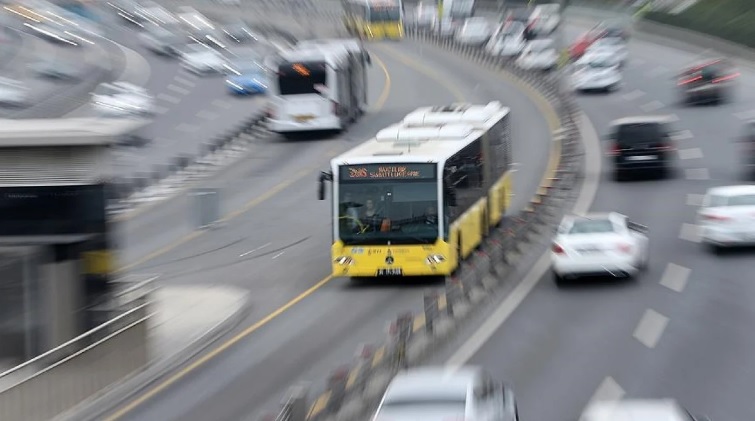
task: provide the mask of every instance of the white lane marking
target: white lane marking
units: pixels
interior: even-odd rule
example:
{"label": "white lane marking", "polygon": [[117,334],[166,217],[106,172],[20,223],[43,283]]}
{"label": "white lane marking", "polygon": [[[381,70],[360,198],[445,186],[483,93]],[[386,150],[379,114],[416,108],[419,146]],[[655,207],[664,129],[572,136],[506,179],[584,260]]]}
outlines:
{"label": "white lane marking", "polygon": [[645,73],[645,76],[648,77],[652,78],[657,77],[667,72],[669,70],[665,67],[661,66],[658,66]]}
{"label": "white lane marking", "polygon": [[683,223],[680,231],[679,238],[683,240],[697,243],[701,242],[700,227],[694,224]]}
{"label": "white lane marking", "polygon": [[193,125],[185,123],[182,123],[175,127],[175,130],[187,133],[194,132],[200,129],[198,125]]}
{"label": "white lane marking", "polygon": [[[550,250],[547,250],[537,261],[524,278],[501,303],[490,316],[447,361],[446,365],[453,369],[461,367],[475,355],[479,350],[495,333],[534,288],[549,268],[551,264]],[[583,113],[580,118],[582,127],[585,156],[585,167],[584,178],[579,195],[572,209],[572,213],[583,214],[587,212],[593,203],[600,181],[602,164],[600,139],[593,125]]]}
{"label": "white lane marking", "polygon": [[279,253],[273,256],[272,255],[272,259],[276,259],[281,256],[286,252],[283,251]]}
{"label": "white lane marking", "polygon": [[175,92],[182,95],[186,95],[190,93],[190,90],[186,88],[178,86],[173,84],[169,84],[167,87],[168,90]]}
{"label": "white lane marking", "polygon": [[641,105],[640,108],[641,109],[645,112],[652,112],[664,107],[664,104],[657,100],[655,100],[648,103]]}
{"label": "white lane marking", "polygon": [[589,400],[585,408],[585,409],[594,403],[604,401],[617,401],[622,399],[626,394],[625,390],[611,377],[609,376],[603,379],[598,387]]}
{"label": "white lane marking", "polygon": [[158,114],[165,114],[169,109],[168,107],[160,106],[155,106],[155,113]]}
{"label": "white lane marking", "polygon": [[248,251],[238,256],[240,257],[244,257],[250,254],[272,245],[271,241],[270,243],[269,241],[268,243]]}
{"label": "white lane marking", "polygon": [[173,80],[177,83],[187,86],[187,87],[192,88],[196,86],[196,83],[193,81],[188,79],[188,78],[177,75],[176,75]]}
{"label": "white lane marking", "polygon": [[686,286],[691,270],[688,268],[669,262],[661,278],[660,283],[663,286],[677,292],[682,292]]}
{"label": "white lane marking", "polygon": [[686,149],[682,149],[678,150],[679,159],[684,160],[694,159],[698,159],[703,158],[703,151],[699,148],[690,148]]}
{"label": "white lane marking", "polygon": [[217,99],[211,103],[213,106],[225,109],[230,109],[232,106],[232,104],[230,104],[226,101]]}
{"label": "white lane marking", "polygon": [[631,101],[639,98],[645,95],[646,95],[646,93],[640,90],[635,90],[631,92],[623,95],[622,94],[622,98],[627,101]]}
{"label": "white lane marking", "polygon": [[671,114],[667,116],[669,117],[670,122],[676,122],[680,121],[680,117],[676,114]]}
{"label": "white lane marking", "polygon": [[196,114],[196,117],[207,120],[212,120],[216,119],[219,115],[218,113],[211,112],[206,110],[202,110]]}
{"label": "white lane marking", "polygon": [[172,103],[173,104],[177,104],[182,101],[180,100],[182,99],[166,94],[162,93],[157,96],[157,99]]}
{"label": "white lane marking", "polygon": [[669,322],[669,318],[651,309],[647,309],[636,328],[632,336],[647,347],[652,349],[656,346]]}
{"label": "white lane marking", "polygon": [[709,180],[710,176],[709,172],[707,168],[695,168],[693,169],[685,169],[685,175],[686,179],[691,180]]}
{"label": "white lane marking", "polygon": [[146,85],[150,78],[151,74],[151,67],[148,61],[142,56],[133,50],[116,43],[114,43],[123,53],[125,57],[125,65],[123,70],[116,80],[128,82],[142,87]]}
{"label": "white lane marking", "polygon": [[688,206],[698,207],[702,206],[703,200],[705,195],[703,194],[687,194],[687,198],[686,202]]}
{"label": "white lane marking", "polygon": [[694,137],[691,131],[689,130],[682,130],[678,132],[673,134],[672,139],[675,141],[688,140],[693,138]]}
{"label": "white lane marking", "polygon": [[750,110],[734,113],[733,115],[737,118],[741,120],[746,120],[755,119],[755,109],[751,110]]}

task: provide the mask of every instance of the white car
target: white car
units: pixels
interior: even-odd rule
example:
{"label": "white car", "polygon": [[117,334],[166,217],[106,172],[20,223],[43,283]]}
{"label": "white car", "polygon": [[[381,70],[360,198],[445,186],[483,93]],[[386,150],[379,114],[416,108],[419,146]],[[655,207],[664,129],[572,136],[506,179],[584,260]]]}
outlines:
{"label": "white car", "polygon": [[552,3],[550,4],[545,4],[537,5],[530,16],[529,23],[536,35],[549,35],[554,32],[561,22],[560,10],[561,6],[557,3]]}
{"label": "white car", "polygon": [[507,57],[511,57],[519,55],[523,50],[526,45],[526,41],[524,36],[525,26],[519,22],[512,21],[503,25],[501,29],[494,34],[486,45],[486,51],[492,55]]}
{"label": "white car", "polygon": [[598,54],[596,55],[609,55],[621,65],[625,64],[628,58],[628,49],[625,41],[619,37],[605,37],[597,40],[588,47],[584,55]]}
{"label": "white car", "polygon": [[702,205],[698,213],[698,224],[700,228],[700,236],[702,242],[712,248],[715,253],[726,247],[755,245],[755,185],[738,185],[717,187],[709,189],[704,196]]}
{"label": "white car", "polygon": [[632,222],[624,215],[614,212],[609,213],[593,213],[582,216],[566,216],[560,225],[553,243],[551,255],[555,283],[559,285],[568,279],[584,276],[595,276],[632,277],[646,268],[649,260],[648,240],[645,227]]}
{"label": "white car", "polygon": [[558,67],[559,55],[552,39],[539,39],[528,42],[524,49],[517,59],[516,62],[519,67],[530,70],[552,70]]}
{"label": "white car", "polygon": [[634,400],[614,401],[598,401],[591,404],[586,408],[579,420],[580,421],[700,421],[710,421],[709,417],[699,416],[694,416],[672,399],[632,399]]}
{"label": "white car", "polygon": [[468,45],[482,45],[488,41],[492,34],[493,30],[492,25],[484,18],[475,17],[466,19],[463,25],[458,30],[455,37],[458,43]]}
{"label": "white car", "polygon": [[100,84],[92,94],[91,102],[94,109],[99,115],[108,116],[150,116],[154,114],[155,106],[153,97],[143,88],[127,82],[116,81],[118,82],[106,83]]}
{"label": "white car", "polygon": [[589,60],[580,60],[573,66],[572,81],[573,88],[577,91],[591,91],[598,90],[608,92],[613,91],[619,88],[622,82],[622,74],[618,64],[607,56],[591,56]]}
{"label": "white car", "polygon": [[201,74],[222,73],[226,67],[226,58],[219,52],[201,43],[188,45],[181,53],[181,66],[192,73]]}
{"label": "white car", "polygon": [[165,56],[174,56],[179,54],[179,49],[185,45],[185,37],[160,26],[153,26],[151,25],[146,27],[145,31],[140,33],[138,36],[143,46],[154,53]]}
{"label": "white car", "polygon": [[373,421],[437,421],[460,420],[489,421],[519,421],[515,396],[510,388],[501,383],[495,382],[488,372],[478,367],[464,367],[454,370],[443,367],[421,367],[399,373],[390,383],[373,418]]}
{"label": "white car", "polygon": [[24,106],[28,102],[29,90],[27,86],[23,82],[16,80],[3,77],[0,77],[0,104],[15,107]]}

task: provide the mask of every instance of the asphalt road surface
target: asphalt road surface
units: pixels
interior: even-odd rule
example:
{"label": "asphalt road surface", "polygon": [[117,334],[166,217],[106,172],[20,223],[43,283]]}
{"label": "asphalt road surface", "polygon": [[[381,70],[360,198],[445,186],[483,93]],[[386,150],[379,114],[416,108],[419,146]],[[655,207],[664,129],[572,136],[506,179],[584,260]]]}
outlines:
{"label": "asphalt road surface", "polygon": [[[676,398],[693,413],[708,415],[714,420],[750,420],[755,412],[751,391],[755,389],[755,339],[750,330],[755,321],[752,249],[720,256],[711,255],[699,244],[693,224],[696,209],[705,190],[713,186],[744,183],[739,153],[741,145],[733,142],[741,129],[742,119],[755,117],[755,71],[743,66],[736,97],[722,106],[683,107],[676,104],[674,73],[702,55],[633,40],[624,76],[625,86],[615,94],[582,96],[580,103],[600,134],[604,134],[611,120],[631,115],[662,114],[677,116],[676,128],[685,132],[678,138],[678,173],[671,179],[617,183],[611,180],[607,159],[593,211],[618,211],[650,228],[651,259],[649,271],[634,282],[585,283],[558,291],[549,273],[537,283],[533,291],[485,343],[476,333],[468,343],[483,343],[467,362],[484,366],[498,377],[514,385],[523,419],[554,421],[574,420],[592,397]],[[585,27],[566,27],[567,37],[574,39]],[[455,349],[451,348],[435,362],[443,362]]]}
{"label": "asphalt road surface", "polygon": [[[128,413],[123,419],[198,420],[227,420],[252,419],[262,411],[274,411],[284,390],[297,380],[321,381],[334,366],[349,360],[360,342],[378,342],[385,323],[401,312],[419,307],[424,285],[411,284],[355,285],[344,279],[329,279],[330,207],[315,198],[317,170],[327,169],[329,158],[365,139],[418,107],[460,101],[485,102],[498,99],[512,107],[515,160],[519,165],[515,178],[515,207],[522,207],[534,191],[547,163],[550,135],[547,122],[531,99],[501,78],[461,58],[430,47],[422,47],[407,39],[403,42],[369,45],[374,58],[369,87],[373,105],[377,108],[343,136],[323,141],[285,142],[275,138],[258,145],[251,158],[230,171],[214,184],[225,186],[224,195],[229,196],[227,211],[245,206],[247,210],[222,226],[132,268],[141,273],[159,273],[165,284],[203,284],[224,283],[253,290],[252,310],[244,326],[252,325],[298,297],[300,301],[216,358]],[[187,205],[178,201],[154,211],[154,224],[134,233],[135,238],[148,235],[171,219],[176,226]],[[388,95],[379,98],[388,83]],[[380,67],[386,67],[387,79]]]}

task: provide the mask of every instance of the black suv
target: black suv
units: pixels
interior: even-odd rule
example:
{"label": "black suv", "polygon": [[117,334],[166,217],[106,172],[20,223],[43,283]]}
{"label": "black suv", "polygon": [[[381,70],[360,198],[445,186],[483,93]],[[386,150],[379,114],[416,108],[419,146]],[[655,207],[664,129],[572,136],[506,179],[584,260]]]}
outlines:
{"label": "black suv", "polygon": [[670,126],[671,121],[669,117],[661,116],[624,117],[611,123],[611,130],[606,140],[610,141],[608,155],[614,158],[614,176],[617,181],[623,181],[629,173],[640,172],[653,172],[663,176],[669,175],[673,166],[675,146],[672,138],[673,132]]}
{"label": "black suv", "polygon": [[680,91],[681,100],[682,104],[714,103],[717,104],[725,102],[733,89],[735,80],[739,75],[735,68],[728,60],[722,59],[715,59],[694,65],[686,69],[678,76],[677,85]]}

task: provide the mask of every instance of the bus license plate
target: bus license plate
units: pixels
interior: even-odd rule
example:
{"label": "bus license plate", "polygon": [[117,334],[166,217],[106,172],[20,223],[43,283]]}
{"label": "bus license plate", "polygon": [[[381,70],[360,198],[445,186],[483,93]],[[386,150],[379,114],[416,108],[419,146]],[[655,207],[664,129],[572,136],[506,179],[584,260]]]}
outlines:
{"label": "bus license plate", "polygon": [[392,268],[390,269],[378,269],[377,274],[377,276],[402,276],[402,269],[398,268]]}

